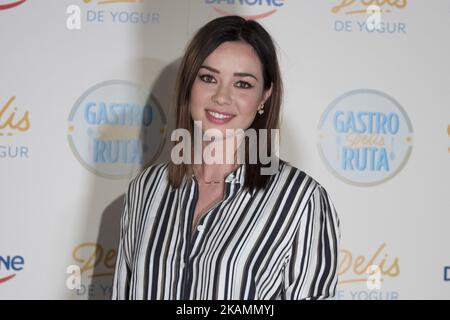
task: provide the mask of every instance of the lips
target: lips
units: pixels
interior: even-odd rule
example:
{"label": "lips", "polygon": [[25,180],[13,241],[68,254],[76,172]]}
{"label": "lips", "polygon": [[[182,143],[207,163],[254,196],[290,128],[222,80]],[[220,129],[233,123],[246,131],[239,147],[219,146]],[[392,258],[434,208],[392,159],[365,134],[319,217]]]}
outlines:
{"label": "lips", "polygon": [[206,111],[216,117],[221,118],[230,118],[234,116],[233,114],[221,112],[214,110],[210,109],[206,109]]}
{"label": "lips", "polygon": [[231,119],[235,117],[235,115],[227,113],[219,112],[215,110],[207,109],[204,111],[206,112],[206,116],[209,121],[214,123],[217,124],[223,124],[228,122],[232,120]]}

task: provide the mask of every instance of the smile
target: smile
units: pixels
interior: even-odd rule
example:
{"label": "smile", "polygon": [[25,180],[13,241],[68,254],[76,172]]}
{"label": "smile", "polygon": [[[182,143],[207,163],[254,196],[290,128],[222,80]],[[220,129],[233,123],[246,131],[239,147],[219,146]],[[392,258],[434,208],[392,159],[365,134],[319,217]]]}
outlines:
{"label": "smile", "polygon": [[230,114],[226,114],[213,111],[209,110],[206,110],[206,113],[208,120],[214,123],[221,124],[225,123],[231,120],[235,115]]}

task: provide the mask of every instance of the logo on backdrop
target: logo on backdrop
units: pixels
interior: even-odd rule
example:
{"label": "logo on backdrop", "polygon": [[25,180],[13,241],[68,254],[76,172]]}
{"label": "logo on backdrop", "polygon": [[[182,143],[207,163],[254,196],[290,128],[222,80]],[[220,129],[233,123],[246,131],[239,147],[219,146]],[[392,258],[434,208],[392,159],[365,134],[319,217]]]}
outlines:
{"label": "logo on backdrop", "polygon": [[412,151],[412,125],[407,114],[397,101],[383,92],[369,89],[361,89],[348,92],[332,101],[322,116],[319,125],[319,151],[323,160],[331,172],[346,183],[362,186],[373,186],[384,182],[394,177],[406,164]]}
{"label": "logo on backdrop", "polygon": [[333,24],[335,32],[354,32],[378,34],[407,34],[406,23],[399,21],[399,17],[403,11],[407,9],[407,0],[394,0],[390,1],[386,0],[375,1],[355,0],[334,0],[330,12],[337,17]]}
{"label": "logo on backdrop", "polygon": [[[449,138],[450,136],[450,123],[447,128],[447,132]],[[448,147],[448,151],[450,154],[450,147]]]}
{"label": "logo on backdrop", "polygon": [[5,255],[0,255],[0,285],[14,278],[15,278],[18,273],[23,271],[25,261],[23,256],[18,255],[12,256],[8,255],[4,256]]}
{"label": "logo on backdrop", "polygon": [[[154,25],[160,23],[160,13],[156,11],[150,11],[143,6],[148,6],[149,2],[143,2],[143,0],[88,0],[84,0],[85,5],[81,7],[77,5],[71,5],[67,7],[66,12],[67,16],[66,25],[69,30],[76,30],[81,29],[82,23],[96,24],[111,23],[125,25]],[[86,8],[86,10],[82,10],[82,8]]]}
{"label": "logo on backdrop", "polygon": [[[399,293],[396,291],[387,291],[382,288],[387,279],[393,279],[400,276],[400,266],[398,257],[392,258],[388,258],[388,253],[386,249],[386,243],[382,243],[374,252],[367,255],[354,255],[350,250],[340,249],[340,259],[338,268],[339,288],[343,288],[343,285],[350,287],[349,290],[338,290],[336,294],[336,299],[369,300],[379,299],[388,300],[394,300],[399,299]],[[345,293],[351,294],[349,296],[345,297]]]}
{"label": "logo on backdrop", "polygon": [[0,144],[0,158],[7,159],[21,159],[29,157],[29,147],[25,145],[13,143],[21,140],[23,136],[30,128],[30,113],[16,103],[16,96],[12,96],[4,100],[0,100],[0,137],[2,137],[2,144]]}
{"label": "logo on backdrop", "polygon": [[444,281],[450,281],[450,266],[444,266]]}
{"label": "logo on backdrop", "polygon": [[8,0],[0,0],[0,10],[6,10],[14,8],[25,3],[27,0],[14,1]]}
{"label": "logo on backdrop", "polygon": [[285,5],[285,0],[216,0],[205,0],[205,4],[212,7],[215,12],[222,16],[234,15],[235,14],[249,20],[256,20],[265,18],[274,14],[281,8]]}
{"label": "logo on backdrop", "polygon": [[101,244],[93,242],[84,242],[76,246],[72,251],[72,257],[75,263],[67,267],[67,275],[66,285],[69,290],[73,290],[77,296],[87,296],[90,298],[99,298],[108,299],[112,292],[112,281],[117,253],[117,249],[107,248]]}
{"label": "logo on backdrop", "polygon": [[148,91],[133,83],[119,80],[112,80],[97,84],[83,93],[72,108],[68,121],[68,138],[69,144],[76,158],[88,170],[100,176],[115,179],[128,178],[132,176],[144,166],[155,161],[159,156],[165,144],[166,128],[166,117],[159,103]]}

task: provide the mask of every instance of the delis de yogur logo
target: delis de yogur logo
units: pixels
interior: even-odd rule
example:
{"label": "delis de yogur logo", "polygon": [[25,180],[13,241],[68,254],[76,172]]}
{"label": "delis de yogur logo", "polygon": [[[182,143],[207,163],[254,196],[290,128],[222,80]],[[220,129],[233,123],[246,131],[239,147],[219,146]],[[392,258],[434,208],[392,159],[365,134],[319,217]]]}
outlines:
{"label": "delis de yogur logo", "polygon": [[67,16],[66,21],[66,26],[68,30],[80,30],[85,23],[96,25],[101,24],[110,23],[122,25],[156,25],[160,23],[161,16],[159,10],[158,4],[155,5],[154,1],[134,0],[83,0],[83,5],[72,4],[67,7],[66,12]]}
{"label": "delis de yogur logo", "polygon": [[211,6],[215,12],[222,16],[238,15],[248,20],[257,20],[265,18],[273,15],[274,14],[285,5],[285,0],[224,0],[204,0],[206,5]]}
{"label": "delis de yogur logo", "polygon": [[403,14],[408,8],[408,1],[406,0],[352,0],[335,0],[330,2],[331,8],[330,12],[336,17],[334,24],[334,31],[339,32],[356,32],[369,34],[398,35],[403,35],[407,34],[407,24],[402,20]]}
{"label": "delis de yogur logo", "polygon": [[24,109],[20,104],[16,102],[16,96],[14,95],[8,98],[5,103],[0,99],[0,136],[1,140],[0,149],[0,159],[28,159],[30,155],[30,150],[29,146],[22,143],[22,135],[27,134],[30,129],[31,124],[30,121],[30,112]]}
{"label": "delis de yogur logo", "polygon": [[165,113],[156,99],[149,91],[136,84],[127,81],[117,80],[111,80],[94,85],[82,94],[73,106],[68,119],[68,141],[74,155],[85,168],[99,176],[112,179],[123,179],[131,177],[148,164],[153,163],[159,156],[164,146],[166,138],[167,124]]}
{"label": "delis de yogur logo", "polygon": [[407,114],[400,104],[393,98],[385,93],[370,89],[359,89],[344,94],[332,101],[322,116],[319,123],[319,141],[318,146],[321,157],[332,173],[347,183],[360,186],[371,186],[383,183],[398,174],[406,164],[412,152],[412,138],[413,130],[411,122]]}

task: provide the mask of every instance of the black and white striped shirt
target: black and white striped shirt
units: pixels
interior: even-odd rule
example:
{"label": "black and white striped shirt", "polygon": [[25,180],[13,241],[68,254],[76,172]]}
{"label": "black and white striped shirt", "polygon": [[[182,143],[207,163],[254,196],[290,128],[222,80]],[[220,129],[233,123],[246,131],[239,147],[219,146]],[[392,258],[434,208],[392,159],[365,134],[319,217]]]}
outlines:
{"label": "black and white striped shirt", "polygon": [[240,166],[226,177],[224,199],[205,213],[192,233],[193,214],[198,196],[198,185],[196,179],[190,185],[185,182],[177,190],[168,184],[168,163],[156,164],[146,169],[131,181],[126,194],[120,232],[120,240],[113,284],[112,299],[222,299],[226,300],[263,299],[322,299],[334,296],[337,280],[337,269],[340,233],[340,223],[334,206],[325,189],[315,180],[304,172],[281,160],[278,172],[272,176],[265,189],[251,192],[243,188],[245,165]]}

